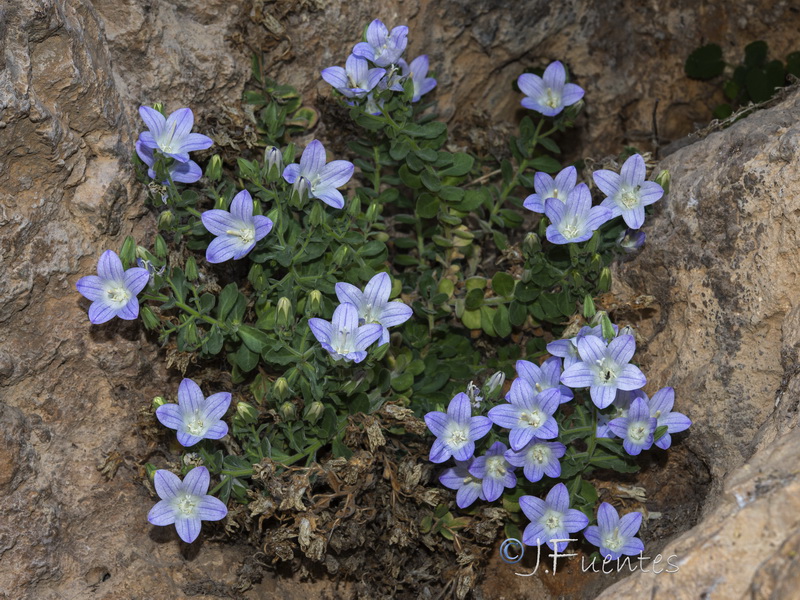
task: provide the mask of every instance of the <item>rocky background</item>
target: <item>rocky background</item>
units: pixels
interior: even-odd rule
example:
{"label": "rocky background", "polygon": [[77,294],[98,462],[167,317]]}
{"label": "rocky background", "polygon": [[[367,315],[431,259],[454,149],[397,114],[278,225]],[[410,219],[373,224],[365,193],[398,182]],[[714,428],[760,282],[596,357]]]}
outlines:
{"label": "rocky background", "polygon": [[[145,516],[154,500],[141,484],[137,463],[151,451],[136,425],[139,411],[156,395],[177,387],[179,376],[165,370],[165,359],[134,322],[91,327],[74,281],[93,271],[102,249],[117,249],[128,233],[149,242],[155,228],[130,165],[139,104],[163,101],[169,110],[191,105],[200,132],[247,131],[248,121],[239,102],[253,51],[263,52],[267,75],[300,88],[308,105],[324,106],[330,90],[319,78],[320,68],[342,63],[363,26],[373,19],[410,26],[410,55],[428,53],[439,82],[436,94],[442,115],[462,132],[463,143],[487,144],[486,127],[511,127],[521,112],[510,84],[523,69],[561,59],[586,91],[587,106],[576,145],[598,156],[617,153],[624,143],[655,151],[709,121],[715,87],[686,79],[681,69],[687,53],[702,43],[719,42],[731,62],[739,60],[748,41],[767,39],[774,57],[799,49],[800,12],[788,1],[711,3],[677,0],[639,2],[443,0],[344,3],[321,0],[9,0],[0,5],[0,400],[0,597],[12,599],[287,598],[348,596],[346,585],[268,577],[248,591],[247,559],[253,548],[206,540],[189,548],[179,544],[170,530],[149,526]],[[620,267],[621,288],[655,296],[655,306],[641,322],[642,363],[653,385],[674,385],[678,408],[696,423],[681,445],[710,475],[710,493],[696,509],[700,523],[659,551],[680,557],[678,574],[634,574],[606,591],[603,597],[790,598],[798,583],[800,438],[797,434],[799,378],[800,304],[797,299],[800,229],[800,95],[795,93],[771,108],[668,156],[661,166],[673,172],[672,191],[648,226],[648,246],[638,258]],[[335,124],[322,122],[315,136],[333,136]],[[496,589],[475,588],[474,597],[498,597]]]}

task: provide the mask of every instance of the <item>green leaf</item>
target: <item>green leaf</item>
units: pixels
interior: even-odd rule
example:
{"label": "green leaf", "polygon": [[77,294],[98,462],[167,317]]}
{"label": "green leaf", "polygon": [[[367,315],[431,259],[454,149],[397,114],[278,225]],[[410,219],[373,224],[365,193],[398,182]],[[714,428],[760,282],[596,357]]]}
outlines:
{"label": "green leaf", "polygon": [[744,63],[746,67],[760,67],[765,64],[768,52],[768,47],[767,42],[760,40],[748,44],[745,48],[745,56]]}
{"label": "green leaf", "polygon": [[407,165],[403,165],[398,169],[398,174],[402,182],[407,186],[413,189],[418,189],[422,187],[422,183],[420,177],[409,169]]}
{"label": "green leaf", "polygon": [[735,80],[731,79],[724,83],[723,88],[725,94],[729,101],[734,101],[738,97],[740,90],[740,86]]}
{"label": "green leaf", "polygon": [[472,311],[478,309],[483,305],[484,299],[484,293],[482,289],[471,289],[467,294],[465,300],[465,309],[468,311]]}
{"label": "green leaf", "polygon": [[496,310],[492,322],[493,327],[497,335],[504,338],[510,335],[512,330],[509,320],[509,313],[508,308],[504,305],[499,305]]}
{"label": "green leaf", "polygon": [[437,151],[429,148],[420,148],[414,151],[417,157],[426,162],[433,162],[437,160],[438,156]]}
{"label": "green leaf", "polygon": [[467,190],[464,195],[464,199],[455,207],[458,210],[464,212],[470,212],[481,206],[486,196],[479,190]]}
{"label": "green leaf", "polygon": [[463,176],[470,172],[474,163],[474,158],[468,154],[464,153],[457,153],[453,155],[453,165],[440,171],[440,175],[445,176]]}
{"label": "green leaf", "polygon": [[694,79],[705,80],[711,79],[721,74],[724,70],[725,64],[722,58],[722,50],[720,46],[716,44],[708,44],[697,49],[689,55],[684,66],[684,69],[687,76]]}
{"label": "green leaf", "polygon": [[760,68],[755,67],[747,70],[745,81],[748,93],[753,102],[758,103],[763,102],[772,97],[774,90],[765,70]]}
{"label": "green leaf", "polygon": [[437,175],[433,172],[426,170],[422,172],[420,177],[423,184],[426,188],[432,192],[437,192],[441,189],[442,185]]}
{"label": "green leaf", "polygon": [[218,310],[217,316],[219,320],[224,321],[226,320],[230,312],[233,308],[238,298],[239,294],[237,283],[230,283],[224,288],[219,297]]}
{"label": "green leaf", "polygon": [[509,311],[509,321],[511,325],[519,327],[524,323],[527,317],[528,313],[527,307],[523,304],[517,301],[512,301],[509,305],[508,309]]}
{"label": "green leaf", "polygon": [[481,321],[481,327],[486,334],[493,337],[497,335],[494,325],[494,319],[496,312],[496,310],[484,305],[480,307]]}
{"label": "green leaf", "polygon": [[431,194],[421,194],[417,200],[415,210],[416,214],[421,218],[432,218],[436,216],[439,210],[439,199]]}
{"label": "green leaf", "polygon": [[463,325],[469,329],[481,329],[481,313],[479,309],[477,310],[465,310],[461,318]]}
{"label": "green leaf", "polygon": [[260,356],[260,355],[249,350],[246,345],[243,344],[235,354],[234,357],[235,362],[243,372],[248,372],[252,370],[257,366]]}
{"label": "green leaf", "polygon": [[788,54],[786,58],[786,71],[796,77],[800,78],[800,52],[793,52]]}
{"label": "green leaf", "polygon": [[554,173],[561,170],[561,164],[553,158],[549,156],[541,156],[534,159],[529,163],[531,167],[538,171],[542,171],[548,173]]}
{"label": "green leaf", "polygon": [[525,283],[521,282],[515,286],[514,297],[522,303],[526,304],[531,302],[537,298],[541,291],[537,284],[533,281]]}
{"label": "green leaf", "polygon": [[514,292],[515,281],[513,277],[507,273],[498,271],[492,278],[492,289],[499,295],[505,297],[511,297]]}
{"label": "green leaf", "polygon": [[716,119],[723,120],[729,117],[733,112],[731,105],[727,103],[722,103],[724,104],[717,105],[712,112],[712,116]]}
{"label": "green leaf", "polygon": [[255,353],[260,354],[264,348],[271,345],[271,341],[269,337],[265,332],[253,327],[246,325],[240,325],[237,332],[239,336],[248,349]]}
{"label": "green leaf", "polygon": [[538,139],[538,143],[542,145],[545,149],[554,154],[560,154],[561,150],[559,146],[551,138],[547,137],[543,137]]}
{"label": "green leaf", "polygon": [[404,392],[412,386],[414,382],[414,376],[410,373],[404,373],[392,379],[391,383],[391,387],[397,392]]}
{"label": "green leaf", "polygon": [[458,203],[464,198],[465,192],[463,189],[452,186],[442,186],[437,195],[446,202],[451,203]]}
{"label": "green leaf", "polygon": [[411,144],[407,138],[402,137],[394,140],[390,148],[389,153],[392,159],[400,161],[406,157],[411,148]]}

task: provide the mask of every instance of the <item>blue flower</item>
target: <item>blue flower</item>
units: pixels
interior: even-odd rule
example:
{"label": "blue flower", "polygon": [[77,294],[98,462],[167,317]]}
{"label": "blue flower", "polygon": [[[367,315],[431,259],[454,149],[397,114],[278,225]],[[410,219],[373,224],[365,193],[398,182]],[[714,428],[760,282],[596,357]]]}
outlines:
{"label": "blue flower", "polygon": [[375,274],[367,284],[363,292],[353,285],[345,282],[340,282],[335,285],[335,291],[340,302],[353,304],[357,309],[359,318],[359,324],[370,323],[377,323],[383,326],[379,346],[389,342],[389,332],[387,328],[402,324],[412,316],[412,308],[399,301],[389,301],[391,290],[391,278],[386,272]]}
{"label": "blue flower", "polygon": [[335,310],[331,322],[318,318],[309,318],[308,324],[312,332],[325,350],[329,352],[334,360],[351,360],[358,363],[364,360],[367,355],[366,349],[373,343],[380,338],[383,328],[380,324],[367,324],[359,326],[358,309],[351,303],[342,303]]}
{"label": "blue flower", "polygon": [[477,499],[486,500],[482,490],[482,484],[481,479],[476,477],[469,472],[469,468],[475,459],[472,457],[465,461],[456,460],[456,466],[445,470],[440,476],[439,480],[441,484],[450,489],[457,490],[456,499],[457,506],[462,509],[468,507]]}
{"label": "blue flower", "polygon": [[600,437],[613,438],[615,435],[608,425],[612,420],[622,417],[627,417],[632,402],[637,398],[643,398],[647,402],[647,395],[641,390],[624,391],[618,389],[614,400],[610,406],[612,410],[605,414],[599,414],[597,424],[596,437]]}
{"label": "blue flower", "polygon": [[[190,160],[186,162],[180,162],[176,160],[172,160],[168,167],[169,175],[173,181],[185,183],[193,183],[199,180],[202,176],[202,171],[198,164]],[[136,151],[139,157],[148,167],[148,176],[152,179],[156,179],[157,175],[154,169],[155,159],[155,150],[144,145],[141,141],[137,141],[135,145]],[[167,185],[169,181],[164,181],[163,184]]]}
{"label": "blue flower", "polygon": [[589,526],[584,533],[586,540],[600,549],[600,553],[608,560],[617,560],[623,555],[636,556],[644,551],[644,545],[640,539],[635,536],[641,526],[642,516],[639,512],[629,513],[620,518],[615,508],[604,501],[598,509],[598,526]]}
{"label": "blue flower", "polygon": [[463,393],[459,393],[451,400],[446,413],[435,411],[425,414],[424,419],[429,429],[436,437],[430,452],[429,461],[436,463],[442,463],[452,456],[457,460],[465,461],[474,455],[475,442],[485,436],[491,428],[492,423],[487,417],[481,416],[472,417],[469,397]]}
{"label": "blue flower", "polygon": [[298,164],[293,162],[284,169],[283,176],[287,183],[294,184],[295,190],[302,196],[305,192],[312,198],[317,198],[335,208],[342,208],[344,204],[344,199],[342,195],[336,188],[343,186],[351,178],[354,171],[353,163],[343,160],[337,160],[326,164],[326,155],[323,145],[317,140],[312,140],[305,149]]}
{"label": "blue flower", "polygon": [[335,66],[324,69],[321,73],[323,79],[343,95],[348,98],[360,98],[365,96],[376,87],[387,71],[381,68],[369,69],[368,60],[355,55],[351,55],[347,58],[345,68]]}
{"label": "blue flower", "polygon": [[544,543],[551,549],[557,552],[561,552],[566,548],[567,542],[556,542],[552,541],[570,539],[568,534],[583,530],[588,524],[589,520],[582,512],[569,508],[569,495],[566,485],[559,483],[551,489],[545,500],[532,496],[522,496],[519,500],[520,507],[525,515],[531,522],[525,529],[523,533],[523,543],[529,546],[538,546]]}
{"label": "blue flower", "polygon": [[139,140],[144,147],[154,150],[158,150],[167,156],[171,157],[180,162],[185,163],[189,161],[188,152],[207,149],[214,143],[212,139],[204,135],[190,132],[193,126],[193,114],[190,108],[178,109],[165,119],[161,113],[147,106],[141,106],[138,111],[150,131],[140,133]]}
{"label": "blue flower", "polygon": [[184,378],[180,384],[178,394],[178,404],[163,404],[156,409],[156,418],[166,427],[177,430],[177,438],[180,444],[186,447],[194,445],[203,439],[220,439],[228,433],[228,425],[221,420],[231,403],[231,394],[227,392],[220,392],[205,398],[200,388],[192,379]]}
{"label": "blue flower", "polygon": [[469,470],[471,475],[481,480],[483,495],[487,501],[492,502],[501,496],[504,488],[512,488],[516,486],[517,481],[512,465],[504,458],[507,448],[502,442],[496,441],[483,456],[475,458]]}
{"label": "blue flower", "polygon": [[672,412],[674,401],[674,389],[671,387],[665,387],[658,391],[653,396],[648,402],[650,416],[657,419],[657,427],[662,426],[667,426],[667,432],[659,439],[654,442],[656,446],[663,449],[668,449],[671,445],[671,434],[681,432],[687,429],[692,425],[692,421],[684,414],[677,412]]}
{"label": "blue flower", "polygon": [[538,393],[548,389],[558,389],[560,396],[559,403],[564,403],[573,399],[574,395],[572,391],[566,386],[560,384],[560,376],[562,372],[562,363],[559,357],[553,356],[542,363],[541,367],[531,362],[524,360],[518,360],[516,364],[516,371],[519,377],[524,380]]}
{"label": "blue flower", "polygon": [[654,435],[657,424],[657,419],[650,416],[650,409],[646,399],[637,398],[631,402],[627,416],[614,419],[608,423],[608,428],[616,435],[623,439],[623,447],[627,453],[634,456],[640,454],[642,450],[647,450],[653,445]]}
{"label": "blue flower", "polygon": [[524,201],[523,206],[528,209],[534,212],[541,213],[545,213],[545,201],[549,198],[556,198],[566,204],[569,195],[576,186],[577,178],[577,171],[575,167],[571,166],[564,169],[556,175],[555,179],[548,174],[543,172],[537,172],[534,177],[534,188],[536,193],[528,196]]}
{"label": "blue flower", "polygon": [[592,335],[587,335],[578,339],[577,346],[581,361],[567,368],[561,376],[561,382],[572,388],[589,387],[592,400],[598,408],[605,408],[613,402],[618,389],[629,391],[643,388],[647,380],[638,367],[629,363],[635,351],[635,341],[633,335],[620,335],[606,344],[602,338]]}
{"label": "blue flower", "polygon": [[576,243],[585,241],[592,237],[593,232],[611,218],[611,211],[603,206],[592,207],[590,190],[586,184],[578,184],[568,195],[566,203],[556,198],[549,198],[545,200],[545,214],[551,222],[546,231],[546,237],[551,243],[558,244]]}
{"label": "blue flower", "polygon": [[552,478],[558,478],[561,473],[561,467],[558,459],[564,457],[566,450],[566,446],[559,442],[548,442],[534,437],[525,447],[518,451],[508,450],[505,454],[506,459],[512,466],[523,467],[523,472],[527,480],[534,483],[540,481],[546,475]]}
{"label": "blue flower", "polygon": [[219,499],[206,494],[210,483],[209,470],[203,466],[198,466],[188,472],[183,481],[177,476],[167,470],[157,470],[154,475],[153,483],[161,500],[149,511],[148,520],[151,524],[159,526],[175,525],[179,537],[186,543],[192,543],[199,535],[202,521],[219,521],[227,515],[227,507]]}
{"label": "blue flower", "polygon": [[[556,340],[547,344],[546,348],[548,352],[554,356],[559,357],[564,359],[564,370],[581,361],[578,351],[577,344],[578,339],[586,335],[593,335],[598,337],[602,337],[602,327],[598,325],[594,327],[583,326],[575,337],[567,339]],[[612,324],[615,334],[620,330],[617,325]]]}
{"label": "blue flower", "polygon": [[616,241],[618,247],[627,253],[632,253],[641,248],[644,244],[646,240],[646,234],[642,231],[628,228],[620,233]]}
{"label": "blue flower", "polygon": [[412,98],[412,102],[416,102],[420,100],[421,96],[429,92],[436,87],[437,83],[435,79],[427,77],[429,66],[429,61],[427,55],[421,55],[412,61],[410,65],[400,58],[399,63],[403,76],[411,78],[414,89]]}
{"label": "blue flower", "polygon": [[551,439],[558,436],[558,425],[553,415],[560,402],[560,393],[558,389],[550,389],[537,393],[529,383],[520,377],[513,381],[506,398],[510,403],[496,406],[487,413],[492,422],[502,427],[510,429],[509,441],[513,450],[519,450],[527,444],[535,437],[543,439]]}
{"label": "blue flower", "polygon": [[100,324],[107,322],[114,317],[118,317],[124,320],[133,320],[137,318],[139,313],[139,305],[137,296],[148,284],[150,276],[146,269],[136,267],[125,270],[118,255],[111,250],[107,250],[100,257],[97,268],[98,276],[91,275],[83,277],[76,282],[77,289],[83,296],[92,301],[88,312],[91,323]]}
{"label": "blue flower", "polygon": [[593,178],[597,186],[606,196],[601,205],[611,210],[611,218],[622,215],[623,219],[629,228],[638,229],[642,227],[645,215],[644,207],[657,201],[663,196],[664,190],[657,182],[645,181],[646,169],[643,157],[637,153],[628,158],[622,166],[620,174],[607,170],[598,170],[593,173]]}
{"label": "blue flower", "polygon": [[575,84],[566,83],[566,72],[561,62],[555,61],[546,68],[542,77],[528,73],[520,75],[517,82],[520,89],[527,97],[520,101],[523,107],[536,111],[545,116],[556,116],[566,107],[576,103],[583,98],[584,90]]}
{"label": "blue flower", "polygon": [[201,216],[202,223],[208,231],[217,237],[209,244],[206,254],[206,258],[209,263],[219,263],[232,259],[236,260],[242,258],[254,248],[257,242],[266,236],[272,229],[273,223],[267,216],[253,216],[253,201],[250,194],[246,189],[233,196],[229,211],[215,209],[204,212]]}
{"label": "blue flower", "polygon": [[368,26],[366,34],[366,42],[357,43],[352,51],[354,55],[370,60],[378,67],[385,67],[398,62],[407,45],[408,26],[399,26],[392,29],[391,33],[381,21],[376,19]]}

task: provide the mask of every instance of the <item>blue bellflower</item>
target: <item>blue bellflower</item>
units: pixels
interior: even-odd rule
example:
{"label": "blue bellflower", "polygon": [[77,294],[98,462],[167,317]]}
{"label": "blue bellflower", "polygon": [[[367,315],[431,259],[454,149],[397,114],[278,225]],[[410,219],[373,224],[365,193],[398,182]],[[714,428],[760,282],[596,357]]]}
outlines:
{"label": "blue bellflower", "polygon": [[362,98],[375,88],[386,73],[386,69],[378,68],[370,69],[367,60],[355,55],[351,55],[347,58],[345,68],[337,66],[330,67],[321,71],[322,78],[344,96],[348,98]]}
{"label": "blue bellflower", "polygon": [[657,182],[645,181],[646,169],[643,157],[637,153],[627,159],[623,165],[619,174],[609,170],[598,170],[593,173],[593,178],[597,186],[606,196],[601,205],[611,210],[611,218],[622,215],[623,219],[628,227],[632,229],[638,229],[642,227],[645,216],[644,207],[657,201],[663,196],[664,190]]}
{"label": "blue bellflower", "polygon": [[[182,163],[173,159],[167,168],[170,177],[172,181],[184,183],[193,183],[198,181],[202,176],[202,171],[198,164],[191,160]],[[157,175],[154,166],[156,159],[154,149],[146,146],[141,142],[137,140],[135,146],[138,157],[148,166],[148,176],[152,179],[156,179]],[[163,184],[167,185],[169,181],[164,181]]]}
{"label": "blue bellflower", "polygon": [[399,64],[401,68],[403,76],[411,78],[413,85],[413,95],[411,101],[416,102],[420,100],[421,96],[429,92],[435,88],[437,84],[436,80],[427,76],[429,68],[429,60],[427,55],[421,55],[415,59],[409,64],[401,58]]}
{"label": "blue bellflower", "polygon": [[684,414],[677,412],[672,412],[674,401],[674,389],[671,387],[665,387],[658,391],[653,396],[648,402],[650,416],[657,419],[657,427],[662,426],[667,426],[667,432],[662,437],[655,441],[656,446],[663,449],[668,449],[671,445],[671,434],[684,431],[692,425],[692,421]]}
{"label": "blue bellflower", "polygon": [[520,507],[525,515],[531,522],[525,529],[523,533],[523,543],[529,546],[538,546],[544,543],[552,550],[560,553],[566,548],[567,542],[556,542],[552,540],[564,540],[569,538],[569,533],[577,532],[585,528],[589,522],[588,518],[580,511],[569,508],[569,493],[565,484],[559,483],[552,488],[544,500],[533,496],[522,496],[519,500]]}
{"label": "blue bellflower", "polygon": [[389,342],[389,333],[388,328],[402,324],[412,316],[412,308],[399,301],[389,301],[391,290],[391,278],[386,272],[375,274],[367,284],[363,292],[353,285],[345,282],[340,282],[335,285],[336,294],[340,302],[353,304],[357,308],[360,324],[369,323],[377,323],[383,326],[379,346]]}
{"label": "blue bellflower", "polygon": [[654,435],[657,424],[657,419],[650,416],[650,408],[645,398],[637,398],[631,402],[627,416],[614,419],[608,423],[608,428],[616,435],[623,439],[623,447],[628,454],[635,456],[648,449],[653,445]]}
{"label": "blue bellflower", "polygon": [[496,441],[483,456],[475,458],[469,470],[470,474],[481,480],[483,495],[487,501],[492,502],[501,496],[504,488],[512,488],[516,486],[517,479],[513,472],[514,468],[505,458],[507,447],[502,442]]}
{"label": "blue bellflower", "polygon": [[391,34],[382,21],[375,19],[368,27],[366,33],[366,42],[357,43],[353,49],[353,54],[369,60],[379,67],[386,67],[398,62],[406,48],[407,44],[408,26],[399,26],[392,29]]}
{"label": "blue bellflower", "polygon": [[252,250],[258,242],[270,232],[274,223],[267,217],[253,214],[253,201],[250,194],[246,189],[233,196],[229,211],[215,209],[204,212],[201,216],[202,223],[208,231],[217,237],[209,244],[206,253],[206,258],[209,263],[220,263],[232,259],[236,260],[242,258]]}
{"label": "blue bellflower", "polygon": [[546,237],[551,243],[558,244],[579,243],[591,238],[594,231],[611,218],[611,211],[603,206],[592,207],[590,190],[586,184],[578,184],[568,195],[566,203],[556,198],[549,198],[545,200],[545,207],[544,211],[551,223],[546,230]]}
{"label": "blue bellflower", "polygon": [[646,383],[646,378],[638,367],[629,363],[635,351],[635,341],[633,335],[620,335],[606,344],[602,338],[590,334],[579,338],[577,344],[581,361],[566,369],[561,377],[561,382],[572,388],[580,388],[589,387],[592,400],[598,408],[605,408],[613,402],[618,389],[628,391],[642,388]]}
{"label": "blue bellflower", "polygon": [[612,420],[623,417],[627,417],[631,404],[635,399],[640,398],[647,400],[646,394],[641,390],[624,391],[618,389],[614,400],[610,406],[612,410],[605,414],[598,414],[596,437],[601,437],[612,438],[616,436],[610,429],[608,425]]}
{"label": "blue bellflower", "polygon": [[524,201],[523,206],[528,209],[534,212],[541,213],[545,213],[545,201],[549,198],[556,198],[565,204],[570,193],[575,188],[577,181],[577,170],[573,165],[564,169],[556,175],[555,179],[547,173],[541,172],[537,172],[534,176],[534,188],[536,193],[528,196]]}
{"label": "blue bellflower", "polygon": [[536,111],[545,116],[556,116],[567,106],[571,106],[583,98],[585,90],[574,84],[566,83],[566,72],[561,62],[555,61],[546,68],[542,77],[528,73],[520,75],[517,82],[520,89],[527,97],[520,101],[523,107]]}
{"label": "blue bellflower", "polygon": [[284,179],[289,183],[294,184],[295,190],[302,196],[305,192],[312,198],[316,198],[335,208],[342,208],[344,204],[344,197],[336,188],[341,187],[350,180],[354,171],[353,163],[343,160],[336,160],[326,164],[326,154],[322,143],[317,140],[312,140],[304,150],[299,163],[294,163],[287,165],[283,172]]}
{"label": "blue bellflower", "polygon": [[227,508],[223,502],[207,493],[210,482],[209,470],[203,466],[198,466],[188,472],[183,481],[176,475],[166,470],[157,470],[154,475],[153,484],[161,500],[149,511],[148,520],[151,524],[159,526],[175,525],[179,537],[186,543],[192,543],[199,536],[202,521],[219,521],[227,515]]}
{"label": "blue bellflower", "polygon": [[444,462],[452,456],[457,460],[466,461],[473,456],[475,448],[475,442],[485,436],[491,428],[492,423],[486,416],[471,416],[471,407],[469,397],[464,393],[459,393],[451,400],[446,413],[434,411],[428,413],[423,417],[429,429],[436,437],[431,449],[429,458],[430,462],[439,463]]}
{"label": "blue bellflower", "polygon": [[163,404],[156,409],[156,418],[166,427],[177,430],[177,438],[180,444],[186,447],[194,445],[203,439],[220,439],[228,433],[228,425],[221,420],[231,403],[231,394],[227,392],[217,393],[205,398],[199,386],[192,380],[185,377],[179,386],[178,395],[178,404]]}
{"label": "blue bellflower", "polygon": [[[556,340],[547,344],[546,348],[549,353],[557,357],[563,358],[564,362],[563,368],[566,370],[573,365],[581,361],[578,351],[577,344],[578,339],[586,335],[593,335],[598,337],[602,337],[602,329],[600,325],[593,327],[583,326],[575,337],[566,339]],[[615,334],[619,331],[618,325],[612,324]]]}
{"label": "blue bellflower", "polygon": [[566,386],[560,384],[560,378],[562,371],[562,363],[559,357],[554,356],[549,358],[542,363],[541,367],[531,362],[524,360],[518,360],[515,366],[518,376],[524,380],[538,393],[548,389],[558,389],[560,396],[559,403],[564,403],[573,399],[574,395],[571,389]]}
{"label": "blue bellflower", "polygon": [[83,296],[92,301],[88,314],[92,324],[103,324],[114,317],[118,317],[124,320],[133,320],[137,318],[139,313],[139,304],[137,296],[147,285],[150,279],[150,275],[146,269],[136,267],[125,270],[118,255],[111,250],[107,250],[101,256],[98,262],[97,271],[98,275],[92,275],[83,277],[76,282],[76,288]]}
{"label": "blue bellflower", "polygon": [[634,556],[638,555],[644,551],[644,545],[640,539],[635,536],[641,526],[642,514],[638,512],[629,513],[620,518],[615,508],[608,503],[603,502],[598,509],[598,526],[589,526],[584,533],[586,540],[600,549],[600,555],[609,560],[617,560],[623,555]]}
{"label": "blue bellflower", "polygon": [[515,467],[523,467],[523,472],[527,480],[534,483],[540,481],[546,475],[552,478],[558,478],[561,473],[561,466],[558,459],[564,457],[566,450],[566,446],[559,442],[549,442],[534,437],[525,447],[518,451],[508,450],[505,454],[506,460]]}
{"label": "blue bellflower", "polygon": [[535,437],[543,439],[551,439],[558,436],[558,424],[553,416],[560,403],[560,393],[558,389],[548,389],[539,393],[522,378],[518,378],[513,381],[510,389],[506,397],[510,404],[502,404],[494,407],[488,413],[488,417],[498,426],[510,429],[509,440],[511,447],[515,450],[521,449]]}
{"label": "blue bellflower", "polygon": [[334,360],[354,361],[356,363],[363,361],[367,355],[366,349],[373,343],[380,338],[383,328],[380,324],[367,324],[359,326],[358,309],[351,303],[342,303],[335,309],[331,322],[318,318],[309,318],[308,323],[311,330],[324,349],[328,351]]}
{"label": "blue bellflower", "polygon": [[139,112],[149,131],[140,133],[139,140],[144,146],[150,149],[157,150],[179,162],[185,163],[189,161],[188,152],[207,149],[214,143],[212,139],[204,135],[191,132],[194,117],[190,108],[177,109],[166,120],[161,113],[148,106],[140,106]]}
{"label": "blue bellflower", "polygon": [[470,473],[469,469],[475,459],[474,457],[464,461],[456,460],[456,466],[445,470],[440,476],[439,480],[441,484],[450,489],[457,490],[456,497],[456,502],[458,507],[463,509],[468,507],[477,499],[486,500],[482,490],[482,481]]}

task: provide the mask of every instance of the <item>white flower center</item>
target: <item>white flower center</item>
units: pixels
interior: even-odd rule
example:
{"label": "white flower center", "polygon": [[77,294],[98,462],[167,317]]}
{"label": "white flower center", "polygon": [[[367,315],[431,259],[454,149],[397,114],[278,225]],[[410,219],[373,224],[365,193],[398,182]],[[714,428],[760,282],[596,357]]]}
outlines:
{"label": "white flower center", "polygon": [[619,203],[628,209],[636,207],[640,202],[639,196],[637,192],[633,189],[627,189],[621,193],[619,197]]}
{"label": "white flower center", "polygon": [[554,109],[559,107],[561,99],[559,95],[555,93],[553,89],[548,87],[545,92],[545,98],[543,104],[549,107]]}
{"label": "white flower center", "polygon": [[173,138],[176,128],[177,122],[173,122],[169,130],[162,133],[162,134],[157,141],[159,146],[164,153],[169,154],[174,152],[173,147],[174,140]]}
{"label": "white flower center", "polygon": [[339,354],[345,355],[354,351],[354,346],[351,341],[350,336],[350,332],[346,330],[339,330],[334,343],[332,345],[335,351]]}
{"label": "white flower center", "polygon": [[507,471],[505,464],[505,460],[503,456],[493,456],[486,459],[487,474],[493,478],[500,478],[505,476]]}
{"label": "white flower center", "polygon": [[623,543],[619,536],[619,529],[615,528],[612,534],[605,537],[603,541],[603,545],[610,550],[615,551],[622,547]]}
{"label": "white flower center", "polygon": [[544,516],[544,525],[547,529],[552,530],[558,529],[562,528],[562,516],[559,512],[552,510],[548,510]]}
{"label": "white flower center", "polygon": [[581,233],[581,229],[575,218],[567,222],[562,222],[560,229],[563,236],[567,239],[572,239],[578,237]]}
{"label": "white flower center", "polygon": [[459,449],[469,442],[468,431],[466,427],[459,426],[456,422],[452,422],[447,436],[445,442],[452,450],[457,450]]}
{"label": "white flower center", "polygon": [[118,283],[112,287],[107,288],[106,293],[109,301],[118,307],[121,307],[127,304],[131,297],[130,291],[121,283]]}
{"label": "white flower center", "polygon": [[539,464],[543,464],[549,460],[549,456],[550,452],[546,446],[538,444],[532,447],[528,452],[528,460]]}
{"label": "white flower center", "polygon": [[537,428],[543,423],[544,417],[539,409],[535,409],[531,411],[523,411],[520,416],[520,421],[532,427]]}
{"label": "white flower center", "polygon": [[379,323],[379,319],[373,312],[373,308],[378,308],[373,306],[373,303],[367,302],[364,307],[364,319],[366,323]]}
{"label": "white flower center", "polygon": [[185,494],[175,503],[177,510],[185,515],[190,516],[194,514],[197,508],[198,503],[198,499],[196,496],[189,494]]}
{"label": "white flower center", "polygon": [[252,225],[243,224],[240,229],[232,230],[227,230],[226,234],[241,238],[240,239],[242,244],[248,245],[254,241],[255,235],[255,229]]}
{"label": "white flower center", "polygon": [[195,436],[200,436],[204,434],[207,428],[202,418],[198,412],[195,412],[192,418],[186,425],[186,430],[191,434]]}
{"label": "white flower center", "polygon": [[628,438],[635,442],[640,442],[645,439],[647,433],[647,429],[642,422],[634,422],[629,426],[628,431]]}
{"label": "white flower center", "polygon": [[617,374],[615,367],[617,367],[608,359],[597,360],[597,376],[599,379],[601,384],[613,384],[616,382]]}

